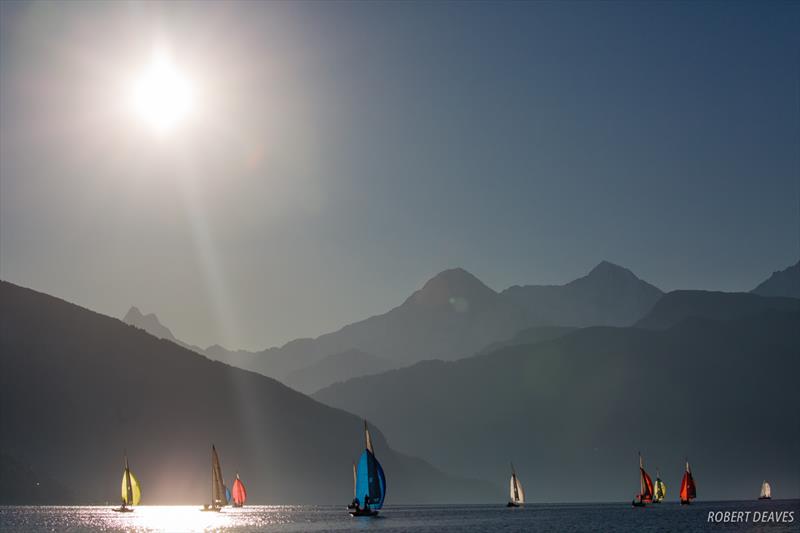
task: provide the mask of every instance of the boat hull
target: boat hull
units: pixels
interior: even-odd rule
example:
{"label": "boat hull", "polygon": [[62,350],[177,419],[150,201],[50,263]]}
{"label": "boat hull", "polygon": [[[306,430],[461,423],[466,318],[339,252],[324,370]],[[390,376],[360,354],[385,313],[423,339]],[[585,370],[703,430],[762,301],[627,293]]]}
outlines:
{"label": "boat hull", "polygon": [[378,515],[378,511],[361,509],[351,509],[349,512],[351,516],[356,517],[374,517]]}
{"label": "boat hull", "polygon": [[512,508],[516,508],[520,507],[520,504],[513,502],[509,501],[506,506],[507,507]]}
{"label": "boat hull", "polygon": [[207,506],[209,507],[204,507],[201,509],[201,512],[219,512],[223,509],[220,507],[215,507]]}
{"label": "boat hull", "polygon": [[637,507],[644,507],[648,504],[646,502],[639,500],[633,500],[632,502],[632,506]]}
{"label": "boat hull", "polygon": [[131,508],[113,508],[112,511],[117,512],[125,513],[132,512],[135,510]]}
{"label": "boat hull", "polygon": [[771,500],[771,497],[766,497],[766,496],[764,497],[760,497],[757,499],[762,500]]}
{"label": "boat hull", "polygon": [[680,503],[682,505],[689,505],[691,504],[690,500],[681,500]]}

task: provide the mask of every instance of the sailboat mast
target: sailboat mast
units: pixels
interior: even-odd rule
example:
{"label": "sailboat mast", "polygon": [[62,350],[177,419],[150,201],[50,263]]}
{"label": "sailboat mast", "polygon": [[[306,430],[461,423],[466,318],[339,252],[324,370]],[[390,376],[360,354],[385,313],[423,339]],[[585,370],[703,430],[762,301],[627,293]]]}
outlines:
{"label": "sailboat mast", "polygon": [[212,443],[212,452],[211,469],[212,473],[211,496],[211,502],[212,506],[216,505],[215,501],[216,485],[216,476],[215,461],[216,451],[214,446]]}
{"label": "sailboat mast", "polygon": [[133,498],[133,493],[127,454],[126,450],[124,451],[125,467],[126,491],[126,503],[132,506]]}
{"label": "sailboat mast", "polygon": [[643,473],[643,461],[641,453],[639,451],[639,455],[640,477],[640,495],[643,495],[645,490],[645,483]]}

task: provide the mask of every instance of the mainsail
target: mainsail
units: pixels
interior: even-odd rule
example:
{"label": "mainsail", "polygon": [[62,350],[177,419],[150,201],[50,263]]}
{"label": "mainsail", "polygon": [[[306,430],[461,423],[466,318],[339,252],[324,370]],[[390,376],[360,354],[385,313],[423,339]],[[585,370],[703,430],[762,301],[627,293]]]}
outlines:
{"label": "mainsail", "polygon": [[386,479],[382,468],[375,456],[372,449],[372,444],[365,420],[365,450],[361,455],[356,470],[356,485],[355,490],[356,496],[360,501],[362,508],[375,511],[380,510],[384,502],[386,489]]}
{"label": "mainsail", "polygon": [[680,492],[680,499],[682,503],[689,503],[690,500],[696,498],[696,487],[692,475],[688,461],[686,461],[685,472],[681,483]]}
{"label": "mainsail", "polygon": [[660,502],[664,500],[666,496],[666,486],[660,478],[660,474],[657,468],[657,474],[655,483],[654,488],[654,494],[653,498],[654,502]]}
{"label": "mainsail", "polygon": [[214,445],[212,445],[212,506],[216,508],[220,508],[228,504],[228,499],[226,494],[227,490],[224,484],[221,468],[218,455]]}
{"label": "mainsail", "polygon": [[353,462],[352,467],[353,472],[353,476],[354,498],[358,497],[357,496],[356,487],[357,489],[357,469],[356,464],[357,463]]}
{"label": "mainsail", "polygon": [[769,483],[765,480],[764,480],[761,487],[760,498],[763,499],[771,499],[771,487]]}
{"label": "mainsail", "polygon": [[640,487],[639,500],[645,502],[651,502],[653,499],[653,483],[650,477],[644,469],[643,466],[643,460],[641,454],[639,454],[640,470]]}
{"label": "mainsail", "polygon": [[239,507],[243,506],[246,501],[247,495],[245,487],[240,478],[238,472],[233,483],[232,490],[232,498],[235,506]]}
{"label": "mainsail", "polygon": [[128,463],[127,455],[125,453],[125,465],[122,478],[121,489],[121,497],[125,505],[138,505],[141,498],[141,489],[138,481],[130,469]]}
{"label": "mainsail", "polygon": [[514,503],[520,504],[524,503],[524,491],[521,483],[514,470],[513,465],[512,466],[512,474],[510,480],[510,501]]}
{"label": "mainsail", "polygon": [[371,438],[370,434],[368,429],[366,420],[364,421],[365,437],[365,446],[367,450],[374,454]]}

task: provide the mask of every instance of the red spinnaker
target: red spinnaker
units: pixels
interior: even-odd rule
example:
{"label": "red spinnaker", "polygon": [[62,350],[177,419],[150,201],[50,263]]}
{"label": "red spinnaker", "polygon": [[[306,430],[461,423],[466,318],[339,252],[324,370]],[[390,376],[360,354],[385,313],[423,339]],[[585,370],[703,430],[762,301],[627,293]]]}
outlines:
{"label": "red spinnaker", "polygon": [[654,492],[653,487],[653,483],[650,477],[644,469],[640,466],[641,484],[642,492],[640,496],[642,501],[647,502],[652,502]]}
{"label": "red spinnaker", "polygon": [[247,496],[245,487],[237,475],[232,488],[232,496],[235,506],[241,506],[245,503]]}
{"label": "red spinnaker", "polygon": [[684,475],[681,483],[680,492],[680,497],[681,501],[686,502],[690,501],[692,499],[696,498],[696,489],[694,481],[691,473],[687,466],[687,470]]}

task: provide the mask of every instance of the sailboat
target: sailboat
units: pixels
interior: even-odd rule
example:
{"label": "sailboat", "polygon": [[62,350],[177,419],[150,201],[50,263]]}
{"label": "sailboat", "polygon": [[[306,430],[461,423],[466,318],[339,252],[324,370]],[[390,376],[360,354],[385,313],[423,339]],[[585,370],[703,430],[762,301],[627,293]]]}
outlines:
{"label": "sailboat", "polygon": [[691,500],[696,498],[696,488],[687,458],[686,462],[685,471],[681,484],[680,491],[680,503],[683,505],[689,505]]}
{"label": "sailboat", "polygon": [[208,511],[219,512],[229,501],[229,495],[230,493],[224,483],[218,455],[215,446],[212,444],[212,476],[211,499],[211,504],[205,504],[202,511]]}
{"label": "sailboat", "polygon": [[232,487],[231,493],[234,507],[243,507],[247,499],[247,495],[245,487],[239,476],[238,472],[234,481]]}
{"label": "sailboat", "polygon": [[135,506],[139,504],[141,497],[141,491],[139,483],[129,467],[126,451],[124,454],[124,468],[121,486],[121,495],[122,503],[119,508],[114,508],[113,511],[118,512],[134,512],[130,506]]}
{"label": "sailboat", "polygon": [[512,472],[510,480],[510,499],[506,507],[518,507],[522,504],[524,504],[524,491],[521,483],[516,474],[512,462],[511,467]]}
{"label": "sailboat", "polygon": [[365,438],[365,449],[359,459],[355,472],[355,494],[353,502],[348,506],[351,516],[376,516],[384,503],[386,490],[386,480],[382,467],[375,456],[366,420],[364,424]]}
{"label": "sailboat", "polygon": [[762,483],[760,495],[758,500],[771,500],[771,486],[765,479]]}
{"label": "sailboat", "polygon": [[633,506],[644,506],[649,503],[652,503],[653,499],[653,484],[651,479],[643,467],[643,461],[641,453],[639,453],[640,483],[640,492],[636,496],[632,503]]}
{"label": "sailboat", "polygon": [[657,469],[657,473],[656,478],[654,489],[653,503],[661,503],[665,499],[666,495],[666,487],[660,477],[659,469]]}

